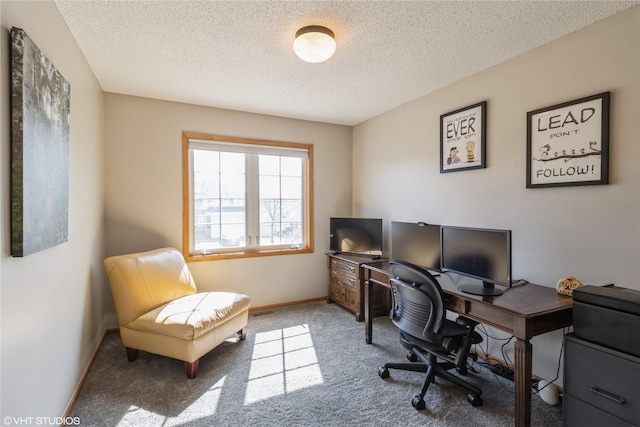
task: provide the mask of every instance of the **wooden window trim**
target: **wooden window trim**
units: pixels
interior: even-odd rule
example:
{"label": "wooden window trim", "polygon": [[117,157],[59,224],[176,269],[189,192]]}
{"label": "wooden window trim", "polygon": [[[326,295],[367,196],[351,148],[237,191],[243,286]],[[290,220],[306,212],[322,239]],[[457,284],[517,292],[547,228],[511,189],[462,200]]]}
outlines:
{"label": "wooden window trim", "polygon": [[[313,231],[314,227],[314,209],[313,162],[313,144],[308,144],[245,138],[189,132],[182,131],[182,186],[183,192],[182,196],[183,212],[182,220],[183,224],[183,255],[188,262],[197,262],[230,259],[313,253],[314,249]],[[190,226],[191,216],[190,195],[189,146],[190,139],[259,145],[288,148],[306,149],[308,153],[308,160],[305,177],[307,198],[305,196],[305,239],[307,243],[306,247],[298,249],[291,249],[263,250],[240,252],[211,254],[194,256],[190,252]]]}

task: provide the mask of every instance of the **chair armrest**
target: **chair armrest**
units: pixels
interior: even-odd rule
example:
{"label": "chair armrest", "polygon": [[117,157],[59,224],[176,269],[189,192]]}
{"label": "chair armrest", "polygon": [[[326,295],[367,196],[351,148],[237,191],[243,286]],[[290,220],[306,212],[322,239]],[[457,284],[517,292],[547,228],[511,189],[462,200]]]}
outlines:
{"label": "chair armrest", "polygon": [[456,320],[456,323],[471,329],[472,330],[480,323],[463,316],[459,316]]}
{"label": "chair armrest", "polygon": [[480,323],[460,315],[456,320],[456,324],[457,323],[468,328],[469,330],[466,338],[470,341],[470,344],[477,344],[482,342],[483,340],[482,336],[477,332],[475,330],[476,326]]}

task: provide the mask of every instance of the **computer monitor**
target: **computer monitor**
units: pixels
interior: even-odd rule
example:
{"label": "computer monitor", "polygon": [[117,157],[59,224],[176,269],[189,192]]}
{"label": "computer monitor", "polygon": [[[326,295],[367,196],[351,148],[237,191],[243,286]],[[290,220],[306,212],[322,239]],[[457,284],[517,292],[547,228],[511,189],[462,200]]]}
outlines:
{"label": "computer monitor", "polygon": [[330,250],[338,252],[369,254],[378,257],[382,254],[383,244],[383,234],[382,219],[372,218],[342,218],[332,217],[330,220]]}
{"label": "computer monitor", "polygon": [[422,222],[412,223],[391,221],[391,257],[395,259],[403,260],[430,270],[440,271],[440,226]]}
{"label": "computer monitor", "polygon": [[508,288],[511,286],[511,230],[503,230],[449,226],[441,226],[441,271],[449,271],[480,280],[483,283],[463,283],[458,286],[459,291],[477,295],[497,296],[503,293],[503,289],[494,287],[498,285]]}

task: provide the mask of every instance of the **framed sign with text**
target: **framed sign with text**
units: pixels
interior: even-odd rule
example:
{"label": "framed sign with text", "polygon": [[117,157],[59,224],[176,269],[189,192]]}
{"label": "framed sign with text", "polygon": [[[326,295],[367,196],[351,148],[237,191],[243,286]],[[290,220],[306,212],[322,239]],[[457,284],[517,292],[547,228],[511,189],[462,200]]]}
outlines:
{"label": "framed sign with text", "polygon": [[610,91],[599,94],[536,110],[527,113],[527,171],[526,188],[608,184],[609,130],[609,111]]}
{"label": "framed sign with text", "polygon": [[440,116],[440,172],[442,173],[481,168],[485,168],[486,140],[486,101],[481,102]]}

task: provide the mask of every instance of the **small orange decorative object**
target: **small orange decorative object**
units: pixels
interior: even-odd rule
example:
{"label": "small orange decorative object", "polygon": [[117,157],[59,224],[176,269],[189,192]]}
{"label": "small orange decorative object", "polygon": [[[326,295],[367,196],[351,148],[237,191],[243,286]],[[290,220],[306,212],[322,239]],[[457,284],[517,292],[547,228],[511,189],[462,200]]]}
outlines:
{"label": "small orange decorative object", "polygon": [[579,280],[574,277],[564,277],[558,281],[556,288],[557,292],[565,295],[572,296],[573,290],[577,288],[584,286]]}

